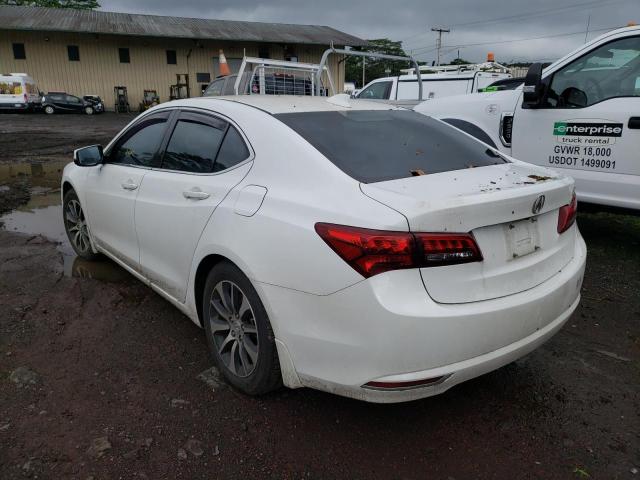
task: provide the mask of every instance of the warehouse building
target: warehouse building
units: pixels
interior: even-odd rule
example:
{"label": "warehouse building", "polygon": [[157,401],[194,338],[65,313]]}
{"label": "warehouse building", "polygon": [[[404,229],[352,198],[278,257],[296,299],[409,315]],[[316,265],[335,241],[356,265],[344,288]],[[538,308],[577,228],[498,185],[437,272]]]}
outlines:
{"label": "warehouse building", "polygon": [[[190,96],[199,96],[206,85],[220,73],[218,59],[220,49],[224,52],[232,73],[238,69],[243,56],[248,56],[313,63],[318,63],[324,50],[333,43],[336,47],[365,45],[366,41],[326,26],[282,24],[171,17],[95,11],[11,6],[0,6],[0,73],[19,72],[28,74],[36,80],[40,91],[63,91],[78,95],[94,94],[102,97],[108,109],[114,109],[114,86],[126,86],[131,107],[134,111],[142,100],[144,90],[156,90],[162,102],[170,99],[170,85],[188,83]],[[342,91],[344,80],[344,62],[336,55],[331,55],[328,67],[337,90]]]}

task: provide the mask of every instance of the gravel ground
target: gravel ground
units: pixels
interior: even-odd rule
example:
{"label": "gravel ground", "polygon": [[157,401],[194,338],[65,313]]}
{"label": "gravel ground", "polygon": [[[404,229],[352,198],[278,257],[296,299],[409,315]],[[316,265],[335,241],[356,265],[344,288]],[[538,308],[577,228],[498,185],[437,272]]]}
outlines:
{"label": "gravel ground", "polygon": [[640,294],[640,218],[608,214],[580,214],[578,222],[590,250],[581,304],[564,329],[544,346],[516,363],[456,387],[441,396],[405,404],[373,405],[310,390],[282,390],[260,398],[247,397],[226,386],[210,368],[203,332],[164,300],[109,261],[92,264],[73,258],[61,234],[58,182],[60,171],[74,147],[106,142],[132,118],[108,114],[97,116],[0,115],[0,211],[6,231],[0,230],[0,478],[81,479],[311,478],[452,479],[629,479],[640,478]]}

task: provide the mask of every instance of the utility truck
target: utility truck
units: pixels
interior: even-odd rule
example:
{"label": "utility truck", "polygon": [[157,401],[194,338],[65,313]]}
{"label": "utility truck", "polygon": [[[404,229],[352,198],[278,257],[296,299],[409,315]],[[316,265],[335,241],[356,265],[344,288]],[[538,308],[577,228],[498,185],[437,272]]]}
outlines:
{"label": "utility truck", "polygon": [[520,160],[552,168],[574,177],[579,201],[603,206],[626,209],[640,214],[640,26],[630,26],[603,34],[553,63],[545,69],[538,63],[531,65],[523,86],[511,90],[455,96],[423,102],[414,108],[417,112],[444,120],[496,148]]}
{"label": "utility truck", "polygon": [[[424,93],[423,99],[433,99],[477,92],[497,81],[511,78],[507,67],[493,61],[491,56],[486,63],[475,64],[436,66],[419,66]],[[371,81],[355,94],[355,98],[370,100],[413,101],[418,102],[418,79],[415,68],[401,70],[402,75],[380,78]]]}

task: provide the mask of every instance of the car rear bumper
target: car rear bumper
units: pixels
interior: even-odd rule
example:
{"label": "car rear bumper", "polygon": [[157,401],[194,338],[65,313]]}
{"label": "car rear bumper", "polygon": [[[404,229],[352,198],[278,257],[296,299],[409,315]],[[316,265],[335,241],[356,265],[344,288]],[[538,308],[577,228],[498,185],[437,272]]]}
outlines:
{"label": "car rear bumper", "polygon": [[[586,258],[586,246],[578,233],[574,258],[560,271],[542,284],[520,293],[490,300],[461,304],[438,304],[427,296],[417,270],[394,271],[379,275],[327,296],[319,296],[259,283],[257,287],[270,316],[276,337],[285,345],[289,356],[286,363],[293,366],[301,385],[372,402],[399,402],[417,399],[441,393],[459,383],[498,368],[532,351],[558,331],[578,305]],[[401,390],[379,390],[362,387],[369,382],[407,382],[435,378],[441,379],[433,385]]]}

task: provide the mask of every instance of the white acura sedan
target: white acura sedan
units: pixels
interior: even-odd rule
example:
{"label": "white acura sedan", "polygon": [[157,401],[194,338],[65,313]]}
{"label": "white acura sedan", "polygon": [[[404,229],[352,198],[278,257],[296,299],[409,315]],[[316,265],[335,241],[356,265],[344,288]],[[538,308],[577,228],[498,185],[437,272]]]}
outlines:
{"label": "white acura sedan", "polygon": [[204,328],[214,362],[231,384],[248,394],[262,394],[283,384],[292,388],[306,386],[373,402],[396,402],[436,395],[463,381],[505,365],[535,349],[562,327],[578,304],[587,251],[575,223],[576,207],[572,178],[511,159],[445,123],[414,112],[382,104],[315,97],[255,96],[186,99],[162,104],[137,117],[104,148],[93,146],[77,150],[62,177],[64,224],[76,253],[87,260],[102,252],[151,287]]}

